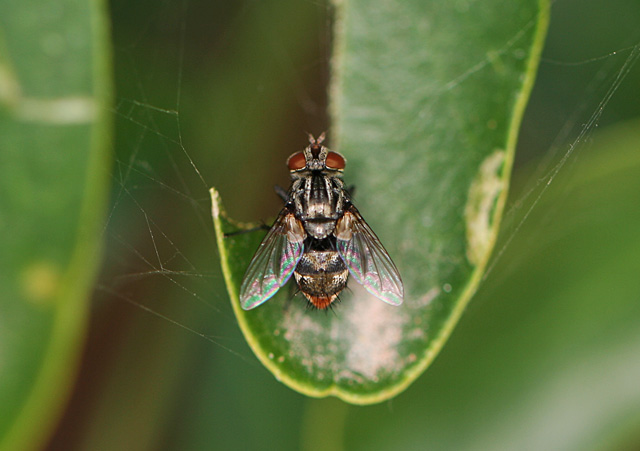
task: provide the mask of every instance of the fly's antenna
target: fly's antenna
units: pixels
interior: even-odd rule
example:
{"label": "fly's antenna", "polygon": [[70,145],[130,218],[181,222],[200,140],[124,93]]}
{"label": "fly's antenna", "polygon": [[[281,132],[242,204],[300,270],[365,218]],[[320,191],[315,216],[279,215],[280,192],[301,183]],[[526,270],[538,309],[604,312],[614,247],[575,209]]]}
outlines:
{"label": "fly's antenna", "polygon": [[326,133],[324,132],[323,132],[319,135],[317,139],[315,138],[314,137],[311,133],[307,132],[309,142],[312,146],[317,145],[319,145],[323,143],[326,137]]}

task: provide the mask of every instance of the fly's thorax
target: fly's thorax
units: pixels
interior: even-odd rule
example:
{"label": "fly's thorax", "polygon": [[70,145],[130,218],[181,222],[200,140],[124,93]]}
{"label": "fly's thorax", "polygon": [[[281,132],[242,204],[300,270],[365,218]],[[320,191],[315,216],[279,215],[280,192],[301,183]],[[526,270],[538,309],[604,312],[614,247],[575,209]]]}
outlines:
{"label": "fly's thorax", "polygon": [[333,233],[337,220],[343,215],[348,198],[342,180],[338,177],[326,174],[329,171],[305,171],[296,174],[291,187],[289,201],[297,218],[302,222],[307,233],[317,239],[323,239]]}

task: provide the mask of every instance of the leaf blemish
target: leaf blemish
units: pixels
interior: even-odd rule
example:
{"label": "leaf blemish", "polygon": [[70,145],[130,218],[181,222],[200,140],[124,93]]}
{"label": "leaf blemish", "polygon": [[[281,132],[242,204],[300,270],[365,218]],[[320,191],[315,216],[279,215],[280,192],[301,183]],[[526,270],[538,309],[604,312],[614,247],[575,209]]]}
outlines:
{"label": "leaf blemish", "polygon": [[[437,287],[432,287],[426,294],[421,297],[415,302],[415,306],[418,307],[423,308],[427,306],[440,294],[441,290]],[[421,322],[421,317],[414,317],[414,324],[419,325]]]}
{"label": "leaf blemish", "polygon": [[464,214],[466,226],[467,250],[466,255],[470,263],[477,266],[484,260],[495,237],[495,232],[492,228],[493,216],[496,205],[496,201],[504,189],[505,182],[502,176],[502,171],[505,155],[504,150],[497,150],[483,160],[475,178],[470,187]]}
{"label": "leaf blemish", "polygon": [[380,376],[383,370],[386,374],[401,370],[395,366],[399,364],[398,346],[403,338],[403,333],[407,321],[403,315],[388,315],[392,307],[381,302],[370,295],[361,286],[353,286],[354,298],[354,307],[348,313],[350,326],[348,332],[348,340],[350,344],[346,357],[347,364],[350,369],[374,381]]}
{"label": "leaf blemish", "polygon": [[22,291],[25,299],[35,304],[45,305],[51,302],[54,298],[59,288],[61,275],[58,266],[48,261],[40,261],[32,264],[23,270],[21,279]]}
{"label": "leaf blemish", "polygon": [[94,98],[87,96],[71,96],[51,99],[29,98],[24,98],[17,104],[15,109],[17,117],[24,121],[44,123],[54,125],[84,124],[93,122],[96,117],[96,104]]}
{"label": "leaf blemish", "polygon": [[20,83],[10,64],[0,64],[0,105],[9,107],[18,119],[27,122],[44,123],[54,125],[84,124],[96,121],[97,105],[93,97],[82,94],[56,98],[42,98],[28,97],[24,95]]}
{"label": "leaf blemish", "polygon": [[319,323],[323,318],[310,315],[308,311],[301,309],[291,309],[284,319],[286,330],[284,336],[291,346],[289,357],[302,363],[310,373],[323,373],[323,379],[331,377],[335,383],[353,383],[376,382],[383,376],[400,372],[402,363],[398,351],[398,346],[403,338],[403,332],[412,319],[406,316],[390,315],[394,308],[380,301],[357,284],[351,286],[353,297],[337,311],[338,318],[333,321],[329,329],[324,329]]}

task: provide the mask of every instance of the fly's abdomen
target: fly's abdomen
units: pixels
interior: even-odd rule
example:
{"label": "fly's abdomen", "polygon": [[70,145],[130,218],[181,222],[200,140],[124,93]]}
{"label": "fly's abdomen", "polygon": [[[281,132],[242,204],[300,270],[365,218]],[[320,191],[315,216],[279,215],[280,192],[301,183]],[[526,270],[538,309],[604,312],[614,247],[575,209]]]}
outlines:
{"label": "fly's abdomen", "polygon": [[332,250],[322,251],[311,250],[304,253],[298,264],[294,273],[296,281],[301,291],[314,306],[319,309],[325,309],[334,301],[337,296],[346,286],[348,278],[348,270],[344,263],[337,252]]}

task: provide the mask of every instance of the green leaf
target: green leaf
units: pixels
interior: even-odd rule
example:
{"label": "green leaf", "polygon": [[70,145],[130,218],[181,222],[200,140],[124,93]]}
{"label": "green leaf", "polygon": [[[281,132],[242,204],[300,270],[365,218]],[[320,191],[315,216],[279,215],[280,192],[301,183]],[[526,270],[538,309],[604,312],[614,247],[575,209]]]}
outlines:
{"label": "green leaf", "polygon": [[478,284],[491,251],[504,204],[519,124],[534,78],[548,19],[548,4],[535,1],[474,3],[462,6],[453,3],[415,0],[401,3],[352,1],[339,2],[336,8],[335,41],[331,92],[332,128],[330,147],[343,153],[348,160],[345,182],[357,186],[355,203],[396,262],[405,283],[405,303],[399,308],[389,306],[370,296],[352,279],[335,315],[308,311],[302,299],[291,299],[293,291],[286,287],[266,304],[246,313],[239,308],[237,291],[249,261],[264,232],[235,234],[225,238],[223,234],[244,228],[225,218],[216,191],[212,190],[213,213],[224,272],[234,311],[246,338],[256,355],[279,380],[309,396],[335,395],[358,405],[379,402],[401,392],[426,369],[447,339]]}
{"label": "green leaf", "polygon": [[75,376],[87,323],[88,301],[100,256],[100,245],[108,181],[107,155],[110,144],[110,56],[104,4],[98,1],[66,1],[57,2],[3,2],[0,11],[0,246],[0,403],[0,449],[36,448],[48,436],[65,402]]}
{"label": "green leaf", "polygon": [[[640,120],[635,120],[594,132],[588,146],[579,143],[575,153],[549,185],[545,176],[535,190],[528,181],[537,179],[538,160],[513,179],[521,181],[530,196],[515,195],[510,199],[520,207],[510,211],[510,222],[519,229],[505,231],[498,241],[502,253],[442,354],[425,375],[403,395],[394,399],[392,413],[385,404],[364,410],[350,410],[345,426],[345,449],[378,450],[412,449],[499,450],[538,449],[571,450],[598,449],[636,449],[640,438],[640,306],[638,302],[640,262],[640,211],[637,207],[640,197]],[[505,250],[500,245],[509,241]]]}

